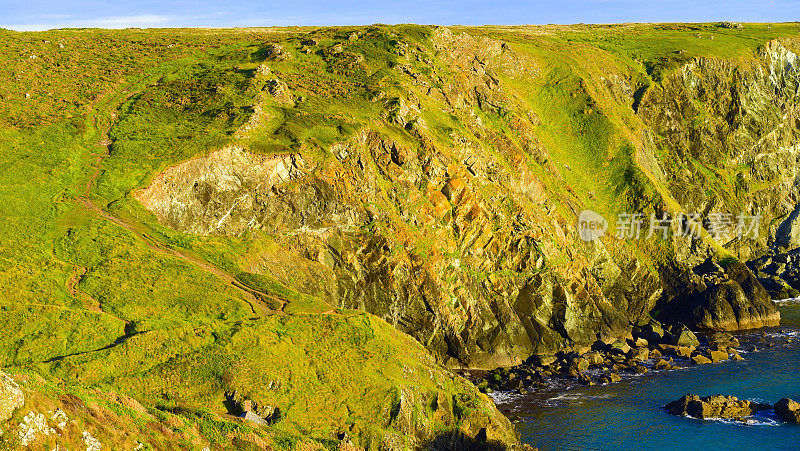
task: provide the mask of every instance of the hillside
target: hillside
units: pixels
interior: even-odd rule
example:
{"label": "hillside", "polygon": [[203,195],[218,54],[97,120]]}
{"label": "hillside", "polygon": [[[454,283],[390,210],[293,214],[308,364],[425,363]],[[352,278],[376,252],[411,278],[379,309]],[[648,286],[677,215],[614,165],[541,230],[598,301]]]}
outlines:
{"label": "hillside", "polygon": [[[30,412],[52,415],[59,408],[74,422],[50,435],[40,431],[30,442],[40,446],[87,444],[85,433],[111,447],[307,448],[356,446],[370,448],[451,447],[478,440],[507,446],[515,442],[513,427],[484,395],[451,369],[506,366],[605,336],[623,336],[652,317],[701,329],[743,329],[777,324],[778,314],[769,298],[797,296],[800,285],[794,250],[800,246],[797,219],[799,48],[798,24],[746,24],[742,29],[710,24],[450,28],[414,26],[209,30],[60,30],[36,33],[0,32],[0,166],[0,250],[0,309],[7,333],[0,337],[0,364],[25,394],[25,404],[0,412],[2,446],[20,445]],[[617,238],[619,213],[641,213],[645,232],[652,217],[698,214],[698,236]],[[761,218],[744,239],[719,235],[707,218],[726,214]],[[609,221],[609,232],[593,242],[580,239],[577,217],[588,209]],[[256,404],[263,426],[237,418],[245,399]]]}

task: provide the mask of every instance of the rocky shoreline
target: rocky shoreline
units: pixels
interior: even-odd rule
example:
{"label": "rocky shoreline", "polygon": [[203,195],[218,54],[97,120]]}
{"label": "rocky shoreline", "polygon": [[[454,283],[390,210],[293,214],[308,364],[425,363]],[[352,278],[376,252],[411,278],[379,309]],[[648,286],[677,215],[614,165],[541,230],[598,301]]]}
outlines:
{"label": "rocky shoreline", "polygon": [[[486,393],[498,391],[524,394],[547,387],[552,382],[558,380],[576,382],[583,385],[604,385],[621,381],[625,375],[637,375],[655,371],[666,371],[685,366],[710,364],[730,360],[744,360],[740,352],[751,352],[758,348],[752,344],[744,346],[739,339],[726,332],[713,332],[705,334],[696,334],[684,325],[665,326],[654,319],[646,324],[634,327],[630,336],[619,339],[600,337],[592,346],[568,348],[551,355],[533,355],[521,365],[496,369],[471,378],[480,390]],[[762,335],[754,341],[761,342],[766,346],[773,346]]]}

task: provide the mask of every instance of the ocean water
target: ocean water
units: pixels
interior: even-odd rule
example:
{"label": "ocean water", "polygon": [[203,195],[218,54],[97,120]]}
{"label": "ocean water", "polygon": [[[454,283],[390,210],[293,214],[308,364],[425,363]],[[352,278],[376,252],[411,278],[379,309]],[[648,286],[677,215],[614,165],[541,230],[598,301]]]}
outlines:
{"label": "ocean water", "polygon": [[[670,415],[660,407],[688,393],[702,395],[722,394],[771,403],[788,396],[800,402],[800,302],[781,303],[782,327],[738,335],[745,349],[755,347],[760,349],[742,354],[745,360],[684,368],[667,372],[653,372],[638,376],[629,376],[620,383],[604,386],[559,385],[527,395],[497,393],[493,395],[499,408],[515,421],[523,442],[542,449],[629,450],[653,449],[674,450],[717,449],[773,449],[800,450],[800,425],[784,424],[770,411],[751,418],[747,423],[717,420],[701,420]],[[795,338],[790,344],[786,342],[788,337]]]}

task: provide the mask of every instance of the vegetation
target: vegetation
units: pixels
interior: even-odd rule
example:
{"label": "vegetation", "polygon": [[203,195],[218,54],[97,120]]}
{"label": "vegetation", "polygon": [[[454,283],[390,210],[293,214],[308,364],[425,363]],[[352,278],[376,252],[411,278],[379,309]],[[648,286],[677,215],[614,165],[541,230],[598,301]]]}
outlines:
{"label": "vegetation", "polygon": [[[374,447],[390,442],[414,446],[414,425],[425,425],[433,435],[495,421],[499,415],[485,396],[436,362],[421,344],[368,313],[336,308],[335,287],[301,274],[285,279],[254,273],[252,255],[267,255],[309,274],[308,263],[285,253],[272,235],[254,230],[239,236],[197,236],[165,227],[132,196],[166,168],[234,143],[264,156],[297,152],[319,169],[335,160],[330,148],[369,128],[413,149],[450,148],[456,135],[494,156],[507,171],[526,167],[541,181],[562,218],[581,206],[611,217],[620,211],[658,211],[679,207],[667,188],[636,159],[644,126],[635,109],[645,92],[693,57],[750,60],[767,40],[797,35],[797,24],[750,24],[743,30],[721,28],[713,24],[499,27],[453,29],[506,42],[519,59],[510,62],[528,70],[520,77],[511,69],[494,74],[505,89],[505,97],[455,113],[450,100],[431,96],[398,67],[400,53],[412,48],[420,55],[408,72],[440,79],[441,84],[469,83],[434,49],[432,28],[416,26],[227,30],[62,30],[37,33],[0,32],[0,218],[0,312],[6,331],[0,338],[0,365],[16,376],[29,379],[27,410],[56,409],[58,396],[68,393],[87,407],[68,412],[112,447],[142,443],[153,448],[197,446],[236,447],[245,443],[289,449],[312,439],[319,446],[334,447],[343,431],[361,445]],[[438,249],[428,225],[414,224],[396,200],[409,198],[419,187],[398,185],[381,172],[380,212],[365,228],[365,234],[400,236],[392,245],[392,256],[408,251],[414,258],[459,257],[459,249]],[[249,399],[281,409],[283,419],[264,428],[245,423],[228,414],[224,394],[235,390]],[[742,190],[738,169],[693,162],[721,196]],[[531,277],[542,268],[520,270],[448,267],[447,280]],[[541,233],[536,244],[554,270],[567,255],[557,238]],[[628,246],[609,244],[610,252],[664,256],[670,244],[646,241]],[[528,199],[507,200],[497,215],[511,218],[521,209],[542,209]],[[608,74],[619,76],[632,91],[616,98]],[[504,187],[500,184],[477,187],[487,197],[504,197]],[[135,398],[142,409],[130,408],[111,394]],[[410,95],[419,102],[418,114],[406,114]],[[259,122],[245,134],[240,132],[259,110]],[[409,397],[426,408],[400,406]],[[155,432],[150,423],[167,424],[165,433]],[[415,206],[427,209],[432,203],[422,197]],[[0,443],[8,445],[14,436],[3,434]],[[469,124],[479,120],[491,134]],[[437,408],[442,398],[452,405]]]}

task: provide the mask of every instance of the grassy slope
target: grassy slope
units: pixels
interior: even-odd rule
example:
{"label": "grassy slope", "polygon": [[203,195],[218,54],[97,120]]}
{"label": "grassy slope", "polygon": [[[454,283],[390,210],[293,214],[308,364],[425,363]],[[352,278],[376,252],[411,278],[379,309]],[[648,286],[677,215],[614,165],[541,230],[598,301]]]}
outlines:
{"label": "grassy slope", "polygon": [[[283,33],[94,31],[89,30],[27,34],[1,32],[10,81],[0,86],[3,143],[0,153],[3,226],[0,235],[3,318],[10,332],[0,337],[0,366],[34,369],[90,403],[91,395],[81,386],[122,391],[143,401],[159,422],[180,415],[174,430],[200,428],[192,440],[222,446],[243,446],[242,441],[287,447],[305,435],[327,444],[342,427],[363,443],[400,434],[396,440],[407,440],[397,419],[400,392],[408,385],[415,393],[459,399],[456,422],[493,415],[484,396],[462,379],[455,379],[434,365],[421,346],[375,318],[364,314],[319,315],[330,306],[254,275],[240,277],[245,283],[292,301],[286,311],[294,316],[255,318],[239,292],[202,269],[151,246],[154,240],[196,251],[237,274],[235,263],[221,256],[244,245],[236,240],[187,238],[146,222],[152,220],[125,197],[163,167],[223,145],[249,116],[259,87],[251,83],[266,40],[285,40]],[[224,391],[237,390],[259,401],[279,404],[287,419],[268,429],[253,428],[224,416]],[[187,439],[179,434],[152,434],[128,412],[118,427],[156,448],[163,439],[174,446]],[[147,238],[102,218],[75,202],[86,195],[156,238]],[[102,140],[112,112],[118,118],[109,135],[115,141],[96,181],[96,156],[106,152]],[[414,422],[430,422],[433,433],[444,426],[430,409],[412,413]],[[266,391],[264,377],[292,382],[277,391]],[[89,427],[99,439],[117,440],[93,426]],[[27,408],[42,408],[34,395]]]}

